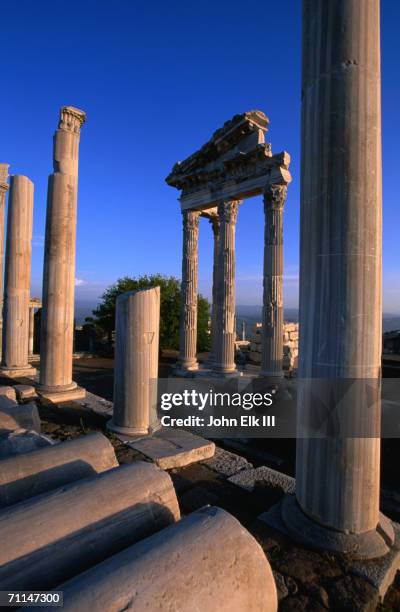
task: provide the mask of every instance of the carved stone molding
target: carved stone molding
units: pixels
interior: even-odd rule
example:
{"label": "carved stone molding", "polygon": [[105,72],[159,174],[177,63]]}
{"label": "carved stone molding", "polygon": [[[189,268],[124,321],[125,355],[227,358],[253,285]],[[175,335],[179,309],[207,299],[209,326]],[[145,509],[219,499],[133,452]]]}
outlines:
{"label": "carved stone molding", "polygon": [[83,111],[77,108],[69,106],[63,106],[60,111],[60,121],[58,127],[58,129],[74,133],[79,133],[82,125],[86,120],[86,113]]}
{"label": "carved stone molding", "polygon": [[270,209],[275,209],[279,210],[283,209],[286,200],[287,192],[287,184],[271,184],[266,190],[264,194],[264,204],[265,210]]}

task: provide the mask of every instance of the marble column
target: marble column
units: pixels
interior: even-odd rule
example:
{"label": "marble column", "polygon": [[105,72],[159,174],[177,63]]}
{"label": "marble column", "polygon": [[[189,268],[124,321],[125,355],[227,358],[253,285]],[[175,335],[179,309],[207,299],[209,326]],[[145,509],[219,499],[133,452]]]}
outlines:
{"label": "marble column", "polygon": [[9,188],[7,181],[8,175],[9,164],[0,163],[0,357],[1,359],[2,341],[2,331],[3,327],[2,316],[3,295],[4,261],[4,240],[5,218],[5,208],[6,194]]}
{"label": "marble column", "polygon": [[380,393],[382,318],[381,295],[381,134],[380,21],[379,0],[336,0],[332,2],[303,0],[301,225],[300,288],[300,390],[298,408],[298,431],[296,473],[296,503],[287,499],[283,511],[284,521],[295,537],[311,544],[347,553],[359,558],[372,558],[385,554],[394,538],[392,524],[379,513],[380,469]]}
{"label": "marble column", "polygon": [[264,194],[265,227],[264,244],[264,260],[262,334],[261,355],[261,369],[260,376],[266,377],[279,378],[283,376],[282,364],[283,354],[283,211],[286,198],[287,188],[286,184],[271,184]]}
{"label": "marble column", "polygon": [[216,347],[218,331],[217,324],[217,293],[218,271],[218,257],[219,235],[219,220],[218,215],[213,215],[209,220],[212,227],[213,235],[213,261],[212,294],[212,304],[211,327],[211,348],[209,361],[211,368],[215,362],[216,356]]}
{"label": "marble column", "polygon": [[236,302],[235,287],[235,232],[239,201],[223,201],[218,204],[218,214],[220,222],[220,228],[218,258],[217,303],[216,316],[217,338],[214,371],[220,375],[231,375],[237,372],[234,359],[235,353],[235,310]]}
{"label": "marble column", "polygon": [[72,366],[74,323],[74,301],[78,171],[78,158],[80,131],[86,117],[84,112],[73,107],[62,107],[59,125],[54,137],[54,173],[49,177],[48,190],[43,285],[43,308],[41,326],[41,357],[39,393],[52,401],[64,401],[84,397],[85,391],[77,386],[72,379]]}
{"label": "marble column", "polygon": [[11,176],[7,228],[7,237],[5,267],[5,280],[3,314],[2,362],[1,369],[2,373],[12,377],[29,376],[36,374],[36,370],[29,365],[28,358],[29,313],[32,229],[33,217],[33,183],[25,176]]}
{"label": "marble column", "polygon": [[34,307],[29,307],[29,336],[28,353],[28,357],[32,357],[34,353],[34,319],[35,311]]}
{"label": "marble column", "polygon": [[184,374],[198,369],[198,364],[196,355],[197,351],[197,314],[198,292],[198,238],[200,211],[188,210],[182,211],[183,219],[183,248],[181,298],[180,337],[180,345],[177,372]]}

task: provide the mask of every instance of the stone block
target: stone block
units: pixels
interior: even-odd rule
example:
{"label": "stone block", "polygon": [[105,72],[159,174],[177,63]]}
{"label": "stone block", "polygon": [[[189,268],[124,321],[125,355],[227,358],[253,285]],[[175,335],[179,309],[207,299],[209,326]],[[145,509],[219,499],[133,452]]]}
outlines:
{"label": "stone block", "polygon": [[28,431],[24,429],[18,429],[2,435],[0,435],[0,460],[13,456],[31,452],[41,448],[49,446],[53,444],[53,440],[34,431]]}
{"label": "stone block", "polygon": [[0,395],[1,397],[5,396],[7,398],[16,402],[16,393],[14,387],[10,386],[0,386]]}
{"label": "stone block", "polygon": [[268,561],[262,549],[255,539],[234,517],[220,508],[206,507],[193,513],[158,533],[116,555],[105,562],[59,587],[64,593],[64,610],[74,612],[114,610],[133,610],[140,612],[147,610],[167,610],[183,612],[192,612],[196,610],[251,612],[277,612],[277,595],[274,578]]}
{"label": "stone block", "polygon": [[216,447],[214,457],[203,462],[214,471],[224,476],[229,477],[243,470],[247,470],[253,467],[244,457],[235,454],[219,447]]}
{"label": "stone block", "polygon": [[67,484],[107,470],[119,466],[111,443],[105,436],[99,433],[93,433],[88,435],[73,439],[53,446],[49,446],[5,459],[0,462],[0,507],[4,507],[49,491]]}
{"label": "stone block", "polygon": [[153,435],[144,437],[127,443],[128,446],[139,452],[151,460],[162,469],[169,469],[186,466],[192,463],[204,460],[212,457],[215,452],[215,444],[201,437],[184,430],[169,428],[164,428]]}
{"label": "stone block", "polygon": [[54,490],[2,510],[0,514],[0,590],[49,590],[112,555],[165,527],[180,518],[178,503],[172,482],[168,474],[150,463],[136,462],[115,468]]}
{"label": "stone block", "polygon": [[37,407],[34,402],[19,405],[4,396],[0,398],[0,433],[4,433],[7,431],[12,431],[18,429],[32,430],[39,433],[41,428],[39,415]]}
{"label": "stone block", "polygon": [[249,356],[251,361],[255,362],[256,363],[261,363],[261,353],[252,351],[250,351],[250,355]]}
{"label": "stone block", "polygon": [[275,470],[266,466],[262,466],[260,467],[241,471],[228,479],[232,483],[248,491],[252,492],[257,482],[259,482],[272,488],[279,488],[284,494],[292,494],[295,490],[295,479],[281,472]]}
{"label": "stone block", "polygon": [[21,401],[28,399],[36,398],[37,394],[34,386],[28,385],[18,384],[14,386],[14,387],[17,398]]}

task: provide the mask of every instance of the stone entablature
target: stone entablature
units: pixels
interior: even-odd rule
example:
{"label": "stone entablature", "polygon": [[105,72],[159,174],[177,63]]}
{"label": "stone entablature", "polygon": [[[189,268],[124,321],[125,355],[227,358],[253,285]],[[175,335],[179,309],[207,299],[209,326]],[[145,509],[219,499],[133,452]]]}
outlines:
{"label": "stone entablature", "polygon": [[239,200],[258,195],[263,194],[270,184],[287,184],[292,180],[289,172],[290,156],[286,151],[273,155],[270,143],[265,143],[265,135],[269,121],[263,112],[256,110],[237,115],[223,125],[201,149],[183,161],[176,163],[166,180],[169,185],[181,190],[180,202],[182,209],[193,208],[201,209],[214,207],[222,200]]}

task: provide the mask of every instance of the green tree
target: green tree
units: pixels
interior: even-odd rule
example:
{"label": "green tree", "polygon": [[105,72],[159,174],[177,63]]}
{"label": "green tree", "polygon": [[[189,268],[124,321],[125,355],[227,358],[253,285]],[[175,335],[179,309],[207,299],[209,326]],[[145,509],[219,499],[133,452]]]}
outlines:
{"label": "green tree", "polygon": [[[101,298],[101,302],[93,312],[93,317],[87,317],[86,322],[92,325],[99,337],[106,337],[110,346],[112,342],[112,334],[115,329],[115,316],[116,300],[119,295],[128,291],[150,288],[156,286],[160,286],[160,349],[179,349],[179,323],[181,299],[181,285],[179,280],[174,277],[168,277],[157,274],[141,276],[137,278],[125,277],[118,279],[116,283],[107,288]],[[199,294],[198,303],[198,351],[204,351],[209,350],[210,338],[208,332],[209,302]]]}

